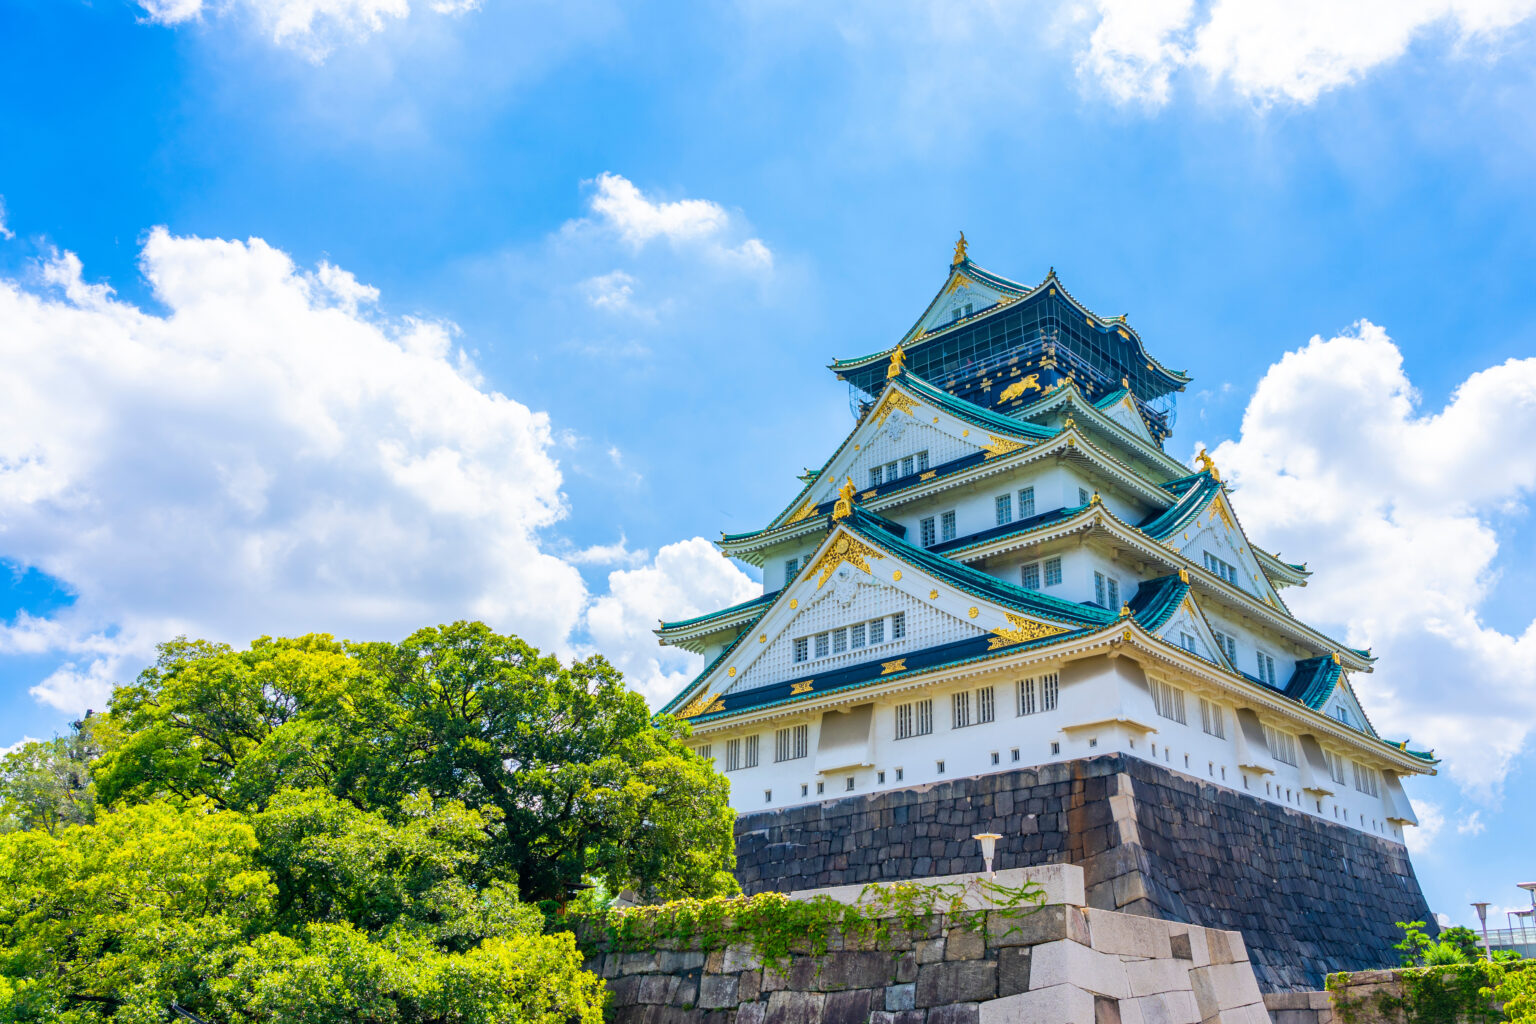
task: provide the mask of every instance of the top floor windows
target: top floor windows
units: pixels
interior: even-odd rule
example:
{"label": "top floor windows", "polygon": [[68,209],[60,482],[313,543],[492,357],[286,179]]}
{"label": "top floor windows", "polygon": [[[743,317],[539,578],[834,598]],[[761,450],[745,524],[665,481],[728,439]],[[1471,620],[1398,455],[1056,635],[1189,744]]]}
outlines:
{"label": "top floor windows", "polygon": [[924,547],[931,547],[937,543],[936,530],[936,521],[934,517],[925,517],[920,522],[921,545]]}
{"label": "top floor windows", "polygon": [[880,465],[870,467],[868,471],[870,489],[877,487],[884,483],[889,483],[918,472],[926,472],[929,462],[927,450]]}
{"label": "top floor windows", "polygon": [[1005,525],[1012,522],[1013,518],[1012,503],[1012,498],[1011,494],[996,495],[995,502],[996,525]]}
{"label": "top floor windows", "polygon": [[1204,560],[1206,568],[1211,572],[1234,586],[1238,583],[1236,567],[1208,551],[1204,551]]}
{"label": "top floor windows", "polygon": [[1033,485],[1018,490],[1018,515],[1021,520],[1035,515],[1035,491]]}
{"label": "top floor windows", "polygon": [[946,541],[954,540],[956,537],[956,512],[953,510],[941,513],[940,519],[941,533],[941,540]]}
{"label": "top floor windows", "polygon": [[1351,728],[1358,728],[1355,723],[1354,719],[1348,708],[1342,704],[1336,704],[1332,710],[1332,715],[1341,723]]}
{"label": "top floor windows", "polygon": [[856,651],[886,643],[888,636],[892,641],[905,637],[905,613],[899,612],[892,615],[855,623],[809,636],[796,638],[793,643],[794,663],[799,664],[812,660],[813,650],[815,659]]}
{"label": "top floor windows", "polygon": [[950,312],[950,321],[954,322],[964,317],[971,315],[974,307],[974,303],[966,303],[962,305],[956,305]]}

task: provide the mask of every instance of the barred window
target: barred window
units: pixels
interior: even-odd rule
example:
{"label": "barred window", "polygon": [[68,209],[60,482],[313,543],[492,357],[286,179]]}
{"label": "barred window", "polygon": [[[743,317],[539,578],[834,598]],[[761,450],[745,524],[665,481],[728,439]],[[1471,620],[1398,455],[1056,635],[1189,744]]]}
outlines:
{"label": "barred window", "polygon": [[1264,728],[1265,739],[1271,754],[1276,759],[1287,764],[1294,766],[1298,764],[1295,738],[1289,734],[1272,728],[1266,724]]}
{"label": "barred window", "polygon": [[871,620],[868,625],[869,644],[876,645],[884,642],[885,636],[885,621],[883,617],[879,619]]}
{"label": "barred window", "polygon": [[800,568],[799,557],[787,559],[784,564],[786,584],[796,576]]}
{"label": "barred window", "polygon": [[1354,785],[1357,790],[1372,797],[1379,797],[1380,793],[1379,771],[1356,762],[1352,762],[1354,771]]}
{"label": "barred window", "polygon": [[850,645],[852,649],[859,649],[866,646],[866,623],[858,623],[850,627]]}
{"label": "barred window", "polygon": [[808,755],[808,725],[800,725],[777,730],[775,734],[775,761],[779,762],[803,758]]}
{"label": "barred window", "polygon": [[898,479],[898,468],[899,464],[896,460],[885,465],[885,478],[886,482],[891,482]]}
{"label": "barred window", "polygon": [[708,760],[713,760],[712,749],[712,744],[701,744],[696,750],[697,755],[701,758]]}
{"label": "barred window", "polygon": [[955,539],[956,535],[956,512],[952,510],[942,513],[941,517],[941,530],[942,540],[947,541]]}
{"label": "barred window", "polygon": [[1204,556],[1205,565],[1209,571],[1231,584],[1236,585],[1238,581],[1236,567],[1206,550]]}
{"label": "barred window", "polygon": [[1039,590],[1041,578],[1040,573],[1040,566],[1038,562],[1025,564],[1021,568],[1021,584],[1023,588],[1031,590]]}
{"label": "barred window", "polygon": [[1043,564],[1044,570],[1044,582],[1047,587],[1061,584],[1063,579],[1062,572],[1062,562],[1060,557],[1053,557],[1045,560]]}
{"label": "barred window", "polygon": [[828,656],[830,635],[824,632],[814,636],[815,652],[815,657],[820,658]]}
{"label": "barred window", "polygon": [[1059,678],[1058,673],[1051,673],[1040,677],[1041,689],[1041,711],[1051,711],[1056,709],[1058,704]]}
{"label": "barred window", "polygon": [[970,695],[969,691],[962,691],[952,695],[953,711],[952,727],[958,729],[972,725]]}
{"label": "barred window", "polygon": [[847,639],[847,628],[839,628],[832,631],[832,653],[837,654],[846,652],[848,648]]}
{"label": "barred window", "polygon": [[913,457],[909,456],[901,459],[901,472],[902,476],[909,476],[913,474],[914,470],[914,461]]}
{"label": "barred window", "polygon": [[801,637],[794,640],[794,662],[799,663],[806,662],[809,658],[809,638],[805,637]]}
{"label": "barred window", "polygon": [[880,486],[883,481],[883,469],[880,465],[868,469],[869,481],[869,487],[874,488]]}
{"label": "barred window", "polygon": [[1115,611],[1120,608],[1119,587],[1118,580],[1099,572],[1095,572],[1095,594],[1096,602],[1102,607]]}
{"label": "barred window", "polygon": [[996,525],[1004,525],[1012,522],[1012,497],[1010,493],[996,496],[995,501]]}
{"label": "barred window", "polygon": [[921,543],[923,547],[931,547],[937,542],[934,517],[925,517],[920,522]]}
{"label": "barred window", "polygon": [[1235,666],[1237,655],[1235,639],[1231,636],[1218,631],[1212,631],[1218,647]]}
{"label": "barred window", "polygon": [[905,616],[904,612],[899,612],[894,614],[890,617],[891,627],[891,640],[897,640],[904,638],[905,634]]}
{"label": "barred window", "polygon": [[725,770],[729,772],[758,766],[758,755],[759,737],[755,734],[747,737],[728,740],[726,744],[726,761]]}
{"label": "barred window", "polygon": [[1034,714],[1038,711],[1036,679],[1032,678],[1018,681],[1018,715],[1022,716]]}
{"label": "barred window", "polygon": [[1035,490],[1032,485],[1018,490],[1018,514],[1021,519],[1027,518],[1035,514]]}
{"label": "barred window", "polygon": [[1335,783],[1343,786],[1346,782],[1345,758],[1335,753],[1325,750],[1324,754],[1330,777]]}
{"label": "barred window", "polygon": [[1202,728],[1204,732],[1217,738],[1225,739],[1224,722],[1224,714],[1220,706],[1204,698],[1200,698],[1200,707]]}
{"label": "barred window", "polygon": [[1160,680],[1148,679],[1156,713],[1160,716],[1187,725],[1184,691]]}
{"label": "barred window", "polygon": [[929,455],[926,450],[917,453],[915,457],[916,461],[916,471],[923,472],[929,468]]}
{"label": "barred window", "polygon": [[926,699],[896,706],[896,740],[931,734],[932,730],[932,699]]}
{"label": "barred window", "polygon": [[994,722],[995,718],[995,695],[993,687],[989,686],[981,688],[976,691],[977,702],[977,720],[978,724]]}
{"label": "barred window", "polygon": [[1084,488],[1079,487],[1078,489],[1079,505],[1085,505],[1089,504],[1090,498],[1089,492]]}

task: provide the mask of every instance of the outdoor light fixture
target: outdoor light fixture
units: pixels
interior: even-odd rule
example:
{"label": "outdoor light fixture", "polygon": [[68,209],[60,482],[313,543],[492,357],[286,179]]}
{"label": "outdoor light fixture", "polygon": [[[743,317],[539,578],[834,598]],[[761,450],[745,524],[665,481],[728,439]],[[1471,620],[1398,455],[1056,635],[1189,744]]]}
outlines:
{"label": "outdoor light fixture", "polygon": [[993,863],[996,841],[1001,838],[1001,834],[991,833],[976,834],[972,837],[980,842],[986,871],[989,875],[995,878],[995,872],[993,868]]}
{"label": "outdoor light fixture", "polygon": [[1476,910],[1480,920],[1486,961],[1491,962],[1491,950],[1488,939],[1486,921],[1487,908],[1491,905],[1487,902],[1475,902],[1471,904]]}

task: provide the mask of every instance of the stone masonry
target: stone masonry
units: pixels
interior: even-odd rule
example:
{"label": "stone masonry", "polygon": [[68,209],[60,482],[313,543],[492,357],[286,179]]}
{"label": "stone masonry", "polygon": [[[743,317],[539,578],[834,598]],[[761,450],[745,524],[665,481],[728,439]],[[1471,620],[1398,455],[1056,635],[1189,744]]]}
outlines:
{"label": "stone masonry", "polygon": [[[974,890],[967,905],[985,913],[981,927],[966,927],[941,914],[924,918],[911,930],[895,925],[885,946],[832,936],[825,955],[808,955],[809,945],[782,965],[766,964],[745,945],[707,952],[679,948],[597,954],[587,965],[607,980],[614,1024],[1104,1024],[1271,1024],[1240,934],[1087,907],[1082,870],[1071,865],[999,871],[998,883],[1018,887],[1026,877],[1044,886],[1047,905],[1033,912],[998,907]],[[862,886],[823,891],[837,899],[856,900]],[[929,883],[970,882],[976,875],[927,879]]]}
{"label": "stone masonry", "polygon": [[1119,754],[741,816],[736,823],[738,879],[746,892],[785,891],[975,871],[982,867],[976,832],[1000,832],[995,863],[1000,868],[1069,863],[1083,866],[1087,882],[1087,906],[1242,932],[1264,992],[1317,990],[1330,971],[1372,969],[1396,963],[1397,921],[1432,920],[1403,846],[1144,761]]}

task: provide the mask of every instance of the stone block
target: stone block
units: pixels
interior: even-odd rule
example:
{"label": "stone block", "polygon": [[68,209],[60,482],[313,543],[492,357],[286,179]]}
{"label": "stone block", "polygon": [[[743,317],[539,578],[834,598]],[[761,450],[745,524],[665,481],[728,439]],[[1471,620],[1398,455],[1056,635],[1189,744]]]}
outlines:
{"label": "stone block", "polygon": [[960,1003],[931,1009],[927,1016],[927,1024],[980,1024],[979,1005],[975,1003]]}
{"label": "stone block", "polygon": [[1025,992],[984,1002],[980,1005],[979,1024],[1018,1024],[1023,1021],[1032,1024],[1096,1024],[1094,995],[1073,985],[1064,984],[1042,988],[1035,988]]}
{"label": "stone block", "polygon": [[[827,996],[820,993],[789,991],[775,991],[768,998],[764,1024],[819,1024]],[[742,1019],[739,1011],[738,1024]]]}
{"label": "stone block", "polygon": [[910,1010],[915,1008],[915,983],[891,985],[885,989],[884,1000],[884,1008],[888,1011],[895,1011]]}
{"label": "stone block", "polygon": [[819,1019],[822,1024],[866,1024],[872,1011],[876,1004],[876,990],[845,990],[828,994]]}
{"label": "stone block", "polygon": [[915,955],[908,953],[897,957],[894,961],[893,980],[897,983],[910,983],[915,981],[919,965]]}
{"label": "stone block", "polygon": [[658,955],[654,952],[636,952],[619,954],[618,959],[618,974],[623,975],[654,973],[659,970]]}
{"label": "stone block", "polygon": [[1121,1001],[1122,1020],[1133,1014],[1138,1016],[1143,1024],[1200,1024],[1201,1018],[1191,995],[1187,992],[1172,992]]}
{"label": "stone block", "polygon": [[657,953],[658,968],[661,973],[681,973],[702,968],[707,957],[703,952],[691,951],[663,951]]}
{"label": "stone block", "polygon": [[1063,985],[1073,985],[1095,994],[1124,1000],[1129,994],[1123,963],[1116,957],[1068,940],[1060,940],[1036,945],[1031,950],[1031,988],[1045,988]]}
{"label": "stone block", "polygon": [[1045,906],[1033,911],[1014,910],[988,912],[986,927],[986,943],[993,947],[1032,945],[1044,942],[1065,939],[1085,944],[1090,943],[1090,932],[1083,915],[1084,911],[1068,906]]}
{"label": "stone block", "polygon": [[762,972],[762,991],[767,992],[790,990],[808,991],[816,988],[815,982],[818,966],[817,958],[804,956],[791,958],[788,964],[766,965]]}
{"label": "stone block", "polygon": [[830,953],[820,959],[819,970],[814,974],[815,988],[827,992],[851,989],[874,988],[884,986],[892,979],[894,963],[889,953],[844,951],[836,953]]}
{"label": "stone block", "polygon": [[742,1003],[757,999],[762,991],[762,977],[763,971],[746,971],[736,976],[738,981],[738,998]]}
{"label": "stone block", "polygon": [[1208,939],[1208,929],[1193,926],[1181,937],[1171,936],[1171,942],[1178,938],[1182,938],[1182,943],[1173,947],[1174,955],[1190,961],[1192,966],[1199,967],[1208,966],[1211,962]]}
{"label": "stone block", "polygon": [[682,982],[681,978],[671,975],[642,975],[634,1001],[639,1003],[661,1005],[673,1003]]}
{"label": "stone block", "polygon": [[951,928],[947,933],[944,959],[949,960],[962,960],[981,959],[986,953],[986,944],[984,936],[980,931],[963,926]]}
{"label": "stone block", "polygon": [[721,964],[716,970],[720,973],[738,973],[743,971],[759,969],[763,967],[763,959],[747,944],[736,944],[727,947],[723,953]]}
{"label": "stone block", "polygon": [[1123,907],[1148,898],[1148,891],[1145,876],[1140,871],[1118,875],[1113,882],[1116,907]]}
{"label": "stone block", "polygon": [[952,1003],[993,999],[997,992],[997,962],[983,960],[951,961],[923,966],[919,969],[915,992],[915,1005],[920,1008],[939,1006]]}
{"label": "stone block", "polygon": [[915,948],[916,959],[919,964],[935,963],[943,960],[945,952],[945,940],[941,937],[918,942]]}
{"label": "stone block", "polygon": [[1008,947],[998,951],[998,996],[1006,996],[1025,991],[1029,988],[1031,947]]}
{"label": "stone block", "polygon": [[736,1006],[741,1000],[739,996],[739,978],[735,975],[705,975],[700,979],[698,1004],[701,1008],[710,1009]]}
{"label": "stone block", "polygon": [[1252,1003],[1264,1004],[1254,974],[1247,963],[1215,964],[1207,967],[1190,969],[1189,973],[1194,998],[1199,1004],[1199,1018],[1204,1018]]}
{"label": "stone block", "polygon": [[742,1004],[738,1009],[735,1019],[735,1024],[765,1024],[768,1005],[766,1002],[748,1002]]}
{"label": "stone block", "polygon": [[1128,961],[1124,965],[1126,979],[1132,996],[1138,997],[1167,992],[1191,989],[1188,962],[1169,958]]}
{"label": "stone block", "polygon": [[920,1010],[896,1011],[895,1012],[877,1011],[872,1012],[869,1019],[870,1024],[924,1024],[928,1011]]}
{"label": "stone block", "polygon": [[1119,1001],[1101,996],[1094,996],[1095,1024],[1122,1024],[1119,1008]]}
{"label": "stone block", "polygon": [[1090,909],[1082,911],[1089,928],[1090,943],[1094,949],[1111,954],[1168,959],[1173,956],[1169,935],[1170,925],[1162,920],[1132,915]]}

